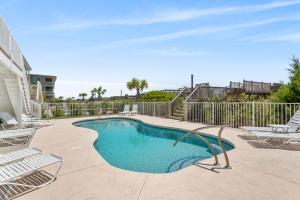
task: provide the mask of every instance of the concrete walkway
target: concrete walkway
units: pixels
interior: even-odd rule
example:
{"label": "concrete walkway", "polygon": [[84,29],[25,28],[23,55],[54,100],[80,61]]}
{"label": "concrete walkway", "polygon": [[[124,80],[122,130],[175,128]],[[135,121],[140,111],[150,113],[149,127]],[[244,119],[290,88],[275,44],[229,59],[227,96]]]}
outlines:
{"label": "concrete walkway", "polygon": [[[50,185],[22,196],[17,199],[28,200],[94,200],[98,199],[111,200],[129,199],[134,200],[166,199],[179,200],[197,200],[201,199],[212,200],[216,199],[223,200],[294,200],[300,200],[300,152],[294,151],[262,149],[255,149],[245,142],[236,136],[243,133],[238,129],[226,128],[222,136],[235,145],[235,149],[228,153],[232,169],[219,169],[211,170],[212,159],[203,161],[200,164],[188,167],[174,173],[166,174],[151,174],[131,172],[110,166],[94,149],[93,144],[97,137],[97,133],[92,130],[73,126],[71,123],[80,119],[62,119],[53,121],[54,125],[39,130],[33,142],[32,146],[63,157],[65,162],[57,180]],[[147,123],[165,126],[182,128],[191,130],[202,126],[200,124],[146,116],[137,116],[135,117]],[[204,132],[216,135],[218,129],[214,128]],[[222,166],[225,164],[222,155],[219,155]]]}

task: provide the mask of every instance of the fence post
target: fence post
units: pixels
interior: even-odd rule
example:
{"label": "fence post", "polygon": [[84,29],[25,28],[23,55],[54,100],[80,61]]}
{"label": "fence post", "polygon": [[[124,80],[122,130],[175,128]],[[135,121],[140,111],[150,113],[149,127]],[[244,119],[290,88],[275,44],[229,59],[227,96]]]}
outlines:
{"label": "fence post", "polygon": [[214,118],[214,114],[215,106],[213,101],[212,104],[212,125],[214,125],[214,120],[215,122]]}
{"label": "fence post", "polygon": [[154,116],[156,116],[156,102],[154,102],[153,106],[154,112]]}
{"label": "fence post", "polygon": [[255,127],[255,102],[252,102],[252,126]]}
{"label": "fence post", "polygon": [[102,104],[103,103],[99,102],[99,111],[100,111],[99,115],[102,115]]}
{"label": "fence post", "polygon": [[184,117],[184,121],[188,121],[188,102],[184,101],[183,104]]}
{"label": "fence post", "polygon": [[141,114],[145,115],[145,102],[143,102],[143,113]]}
{"label": "fence post", "polygon": [[169,110],[168,114],[168,118],[171,118],[172,112],[172,105],[170,101],[168,103],[168,112]]}

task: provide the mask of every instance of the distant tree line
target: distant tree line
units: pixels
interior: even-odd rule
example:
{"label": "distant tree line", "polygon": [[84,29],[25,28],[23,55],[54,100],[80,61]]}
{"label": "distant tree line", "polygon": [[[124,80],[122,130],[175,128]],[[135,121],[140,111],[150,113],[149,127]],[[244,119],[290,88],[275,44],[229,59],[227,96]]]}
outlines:
{"label": "distant tree line", "polygon": [[[223,97],[213,96],[207,100],[203,100],[199,99],[198,101],[223,102],[240,102],[261,101],[276,102],[295,103],[300,102],[300,65],[299,58],[293,56],[291,59],[290,68],[288,69],[289,73],[289,82],[283,85],[275,92],[268,96],[263,96],[243,93],[237,96],[229,94]],[[176,97],[176,95],[172,93],[159,91],[157,90],[146,92],[143,96],[141,95],[144,90],[149,87],[148,82],[144,79],[141,80],[136,78],[133,78],[125,84],[129,90],[136,90],[136,97],[134,101],[145,101],[150,102],[159,101],[163,102],[170,101]],[[101,86],[97,88],[93,88],[91,91],[91,96],[87,99],[88,94],[84,92],[78,94],[82,102],[87,101],[103,101],[103,95],[108,91]],[[65,99],[61,96],[50,100],[50,102],[73,102],[78,101],[76,98],[72,97]],[[117,101],[133,101],[125,98],[124,99],[114,100]]]}

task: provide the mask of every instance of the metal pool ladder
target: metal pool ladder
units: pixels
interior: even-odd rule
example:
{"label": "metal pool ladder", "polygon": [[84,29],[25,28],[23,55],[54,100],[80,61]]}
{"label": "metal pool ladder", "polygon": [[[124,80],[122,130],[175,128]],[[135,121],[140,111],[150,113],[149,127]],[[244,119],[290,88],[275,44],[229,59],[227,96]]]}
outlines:
{"label": "metal pool ladder", "polygon": [[215,159],[215,161],[214,165],[218,165],[219,163],[217,155],[212,145],[202,136],[198,133],[196,132],[198,131],[210,128],[219,127],[220,127],[220,129],[218,133],[218,142],[221,148],[223,154],[225,158],[226,163],[225,168],[230,168],[230,165],[228,156],[224,147],[222,143],[222,140],[221,135],[223,131],[226,128],[223,126],[205,126],[207,127],[203,127],[195,129],[191,131],[189,131],[185,134],[176,140],[176,142],[172,145],[175,146],[176,146],[178,142],[179,142],[191,134],[195,136],[206,144],[209,148],[211,152]]}

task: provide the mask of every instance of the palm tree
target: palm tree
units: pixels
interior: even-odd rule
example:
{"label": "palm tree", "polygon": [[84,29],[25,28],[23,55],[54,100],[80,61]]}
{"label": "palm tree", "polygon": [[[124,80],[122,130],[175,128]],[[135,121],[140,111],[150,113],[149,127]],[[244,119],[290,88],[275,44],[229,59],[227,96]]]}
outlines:
{"label": "palm tree", "polygon": [[87,95],[87,93],[81,93],[80,92],[79,97],[82,97],[82,101],[84,101],[84,97],[88,96]]}
{"label": "palm tree", "polygon": [[105,94],[107,90],[105,88],[104,90],[102,86],[97,87],[99,88],[94,88],[94,89],[98,96],[98,100],[99,102],[102,98],[102,94],[103,96]]}
{"label": "palm tree", "polygon": [[131,81],[127,82],[127,87],[130,91],[131,90],[135,89],[136,91],[136,96],[138,99],[141,95],[141,92],[146,88],[148,88],[148,84],[146,80],[140,80],[136,78],[133,78]]}
{"label": "palm tree", "polygon": [[91,90],[91,99],[94,100],[94,98],[97,93],[97,88],[93,88],[95,89]]}

